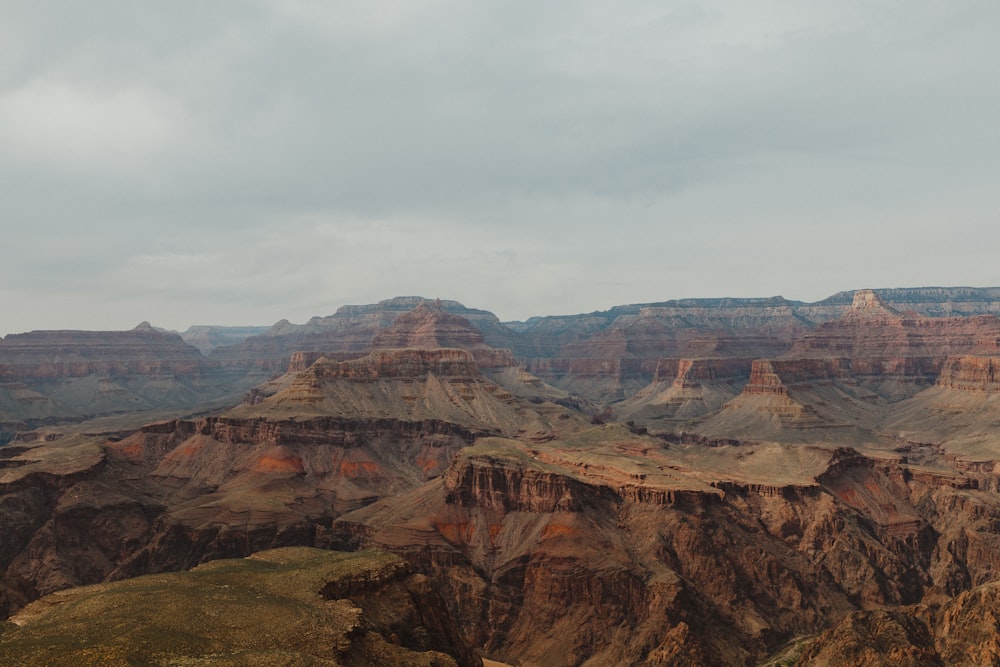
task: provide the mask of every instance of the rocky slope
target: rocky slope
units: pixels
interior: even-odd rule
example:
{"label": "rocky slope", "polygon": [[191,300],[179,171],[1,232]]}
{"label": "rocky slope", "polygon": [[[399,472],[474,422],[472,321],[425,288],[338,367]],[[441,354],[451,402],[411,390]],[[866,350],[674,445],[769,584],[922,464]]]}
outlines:
{"label": "rocky slope", "polygon": [[69,586],[160,571],[184,569],[210,558],[237,556],[274,546],[316,543],[337,515],[407,490],[443,473],[456,452],[488,434],[544,440],[563,430],[582,427],[586,420],[561,406],[519,400],[481,375],[467,351],[443,350],[380,350],[362,359],[340,362],[322,359],[290,378],[285,388],[270,397],[210,417],[150,424],[130,435],[60,435],[58,427],[39,437],[24,436],[0,451],[0,521],[5,522],[0,544],[0,566],[5,577],[0,600],[8,612],[32,597]]}
{"label": "rocky slope", "polygon": [[[303,325],[295,325],[283,320],[261,335],[250,337],[238,345],[219,346],[213,350],[211,358],[229,368],[258,371],[261,378],[285,372],[293,352],[341,353],[351,352],[364,353],[377,346],[385,347],[400,346],[382,342],[378,345],[373,345],[377,336],[391,327],[398,317],[427,304],[432,304],[436,310],[460,317],[475,324],[480,336],[485,336],[490,346],[501,349],[510,349],[513,332],[504,327],[491,312],[467,308],[456,301],[427,300],[421,297],[398,297],[367,306],[342,306],[335,314],[325,317],[315,317]],[[432,345],[436,347],[449,345]]]}
{"label": "rocky slope", "polygon": [[[295,351],[332,355],[367,352],[374,347],[403,346],[397,330],[395,343],[385,336],[398,318],[423,305],[466,320],[478,331],[487,347],[511,351],[513,358],[546,383],[590,400],[605,403],[627,398],[651,382],[660,358],[773,358],[783,355],[801,338],[820,325],[850,314],[855,292],[844,292],[812,305],[779,297],[763,299],[687,299],[656,303],[626,305],[588,314],[534,318],[526,322],[501,323],[493,314],[451,301],[432,301],[418,297],[398,297],[367,306],[344,306],[331,316],[314,318],[301,326],[282,321],[263,334],[249,338],[239,344],[214,347],[211,357],[233,372],[251,373],[258,381],[284,373]],[[967,319],[979,315],[1000,313],[1000,290],[964,288],[878,289],[877,293],[887,307],[938,317],[946,315]],[[435,346],[470,348],[470,341],[451,338],[451,342],[438,341]],[[933,379],[935,367],[921,369],[917,376]],[[425,345],[433,340],[425,336],[423,343],[414,338],[406,345]],[[974,329],[984,322],[970,324]]]}
{"label": "rocky slope", "polygon": [[[136,331],[135,362],[115,367],[117,352],[67,360],[60,373],[99,369],[115,384],[130,373],[181,383],[228,373],[267,377],[235,407],[128,428],[106,421],[50,425],[0,448],[0,615],[13,613],[35,598],[71,586],[188,568],[208,560],[290,545],[342,548],[380,547],[403,557],[439,596],[452,647],[479,647],[488,655],[516,665],[689,665],[878,663],[886,657],[903,664],[990,664],[993,626],[967,620],[992,617],[1000,557],[998,324],[988,292],[906,291],[904,309],[883,292],[860,291],[811,305],[775,300],[675,302],[539,321],[489,333],[491,317],[453,304],[401,299],[344,311],[301,327],[283,325],[241,348],[218,348],[213,362],[161,332]],[[59,396],[44,393],[21,373],[0,386],[0,405],[33,405],[30,418],[43,419]],[[946,306],[950,298],[959,299],[949,315],[929,318],[908,309]],[[0,646],[34,640],[7,625]],[[143,351],[156,334],[163,357]]]}
{"label": "rocky slope", "polygon": [[245,559],[213,561],[182,573],[151,575],[127,581],[76,588],[49,595],[19,612],[0,632],[0,663],[27,667],[207,664],[240,666],[311,665],[441,667],[471,667],[482,664],[468,646],[461,645],[440,600],[423,577],[411,574],[401,559],[379,552],[347,554],[301,548],[286,548],[257,553]]}
{"label": "rocky slope", "polygon": [[[636,411],[629,406],[642,404],[641,399],[658,391],[654,386],[622,405],[623,414],[636,414],[643,425],[656,431],[694,432],[709,438],[774,439],[785,441],[836,442],[857,445],[892,447],[895,440],[919,438],[919,428],[905,429],[907,420],[934,421],[940,409],[933,401],[968,393],[965,388],[986,391],[990,386],[988,361],[1000,337],[1000,320],[992,315],[934,318],[896,311],[871,290],[856,291],[851,307],[840,317],[821,324],[797,338],[788,352],[778,357],[753,360],[749,376],[737,394],[713,412],[691,415],[692,419],[671,421],[663,412]],[[976,411],[975,424],[988,418],[989,408],[972,408],[973,399],[963,398],[957,413],[965,417]],[[709,385],[722,398],[733,386],[724,382]],[[942,442],[941,430],[931,441]]]}
{"label": "rocky slope", "polygon": [[917,667],[974,667],[1000,664],[1000,587],[995,581],[965,592],[942,605],[919,605],[896,611],[882,610],[860,611],[852,613],[817,638],[803,642],[795,665],[829,665],[835,667],[871,667],[890,664]]}
{"label": "rocky slope", "polygon": [[4,442],[17,432],[41,423],[72,420],[125,412],[202,409],[213,402],[237,396],[250,385],[225,373],[177,335],[159,331],[144,323],[130,331],[111,332],[61,331],[39,331],[5,336],[0,342],[0,434]]}
{"label": "rocky slope", "polygon": [[993,578],[1000,564],[993,521],[1000,515],[1000,500],[986,489],[996,482],[950,468],[941,456],[933,466],[909,464],[904,457],[874,458],[849,449],[772,445],[671,445],[615,427],[598,427],[564,440],[528,445],[512,440],[487,439],[463,450],[443,477],[398,498],[382,501],[339,518],[332,530],[338,544],[380,546],[400,553],[437,582],[471,642],[517,665],[752,665],[795,637],[815,634],[853,610],[940,601]]}

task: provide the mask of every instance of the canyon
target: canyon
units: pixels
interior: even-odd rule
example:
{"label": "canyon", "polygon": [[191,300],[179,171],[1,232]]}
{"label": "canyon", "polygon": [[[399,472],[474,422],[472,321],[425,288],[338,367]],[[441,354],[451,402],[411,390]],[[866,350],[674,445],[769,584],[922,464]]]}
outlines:
{"label": "canyon", "polygon": [[[66,664],[97,650],[112,664],[131,664],[123,648],[96,631],[82,644],[77,609],[129,598],[129,586],[155,585],[182,597],[222,584],[210,578],[223,572],[273,595],[259,560],[302,571],[303,586],[267,603],[330,615],[322,641],[342,648],[322,655],[288,636],[251,647],[262,655],[286,649],[312,664],[362,664],[380,654],[404,664],[477,665],[485,658],[519,666],[837,664],[1000,665],[1000,626],[989,622],[1000,599],[1000,288],[916,288],[844,292],[811,304],[781,299],[696,299],[624,306],[592,313],[509,322],[453,301],[400,297],[266,330],[196,330],[192,339],[143,325],[126,332],[30,332],[0,339],[0,618],[0,656],[17,656],[25,664],[47,664],[32,647],[43,641],[65,647]],[[192,660],[229,639],[208,627],[199,638],[169,649]],[[336,582],[325,560],[347,563],[355,556],[364,585]],[[162,629],[167,620],[143,611],[141,622]]]}

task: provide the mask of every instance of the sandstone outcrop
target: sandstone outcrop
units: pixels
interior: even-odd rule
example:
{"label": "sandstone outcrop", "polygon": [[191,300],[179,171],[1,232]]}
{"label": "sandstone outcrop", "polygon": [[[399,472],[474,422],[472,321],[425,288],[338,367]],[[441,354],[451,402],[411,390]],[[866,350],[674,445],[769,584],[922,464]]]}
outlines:
{"label": "sandstone outcrop", "polygon": [[989,357],[964,355],[947,358],[936,383],[939,386],[962,391],[992,393],[1000,393],[1000,357]]}

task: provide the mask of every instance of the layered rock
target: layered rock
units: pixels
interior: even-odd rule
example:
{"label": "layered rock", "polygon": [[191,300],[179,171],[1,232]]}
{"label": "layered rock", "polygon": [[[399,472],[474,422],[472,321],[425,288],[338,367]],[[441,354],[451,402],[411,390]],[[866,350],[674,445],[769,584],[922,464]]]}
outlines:
{"label": "layered rock", "polygon": [[696,359],[661,359],[658,363],[652,383],[628,399],[614,406],[614,414],[621,419],[633,420],[655,431],[660,429],[662,420],[687,420],[705,415],[718,409],[740,392],[750,375],[753,362],[749,359],[700,358]]}
{"label": "layered rock", "polygon": [[[956,378],[975,373],[976,361],[958,362],[954,357],[991,349],[1000,330],[1000,320],[992,316],[933,318],[898,311],[885,303],[873,289],[854,292],[851,306],[840,318],[823,323],[797,339],[791,351],[779,358],[755,360],[750,377],[737,398],[726,403],[718,413],[706,415],[700,423],[684,426],[712,438],[762,438],[824,440],[832,438],[852,444],[889,444],[892,438],[900,437],[899,426],[907,419],[924,420],[931,395],[925,391],[937,382],[960,382]],[[980,373],[986,374],[974,382],[984,383],[989,373],[988,363]]]}
{"label": "layered rock", "polygon": [[195,325],[180,333],[182,340],[207,355],[216,347],[240,344],[251,336],[259,335],[267,331],[268,327],[256,326],[215,326]]}
{"label": "layered rock", "polygon": [[897,374],[917,373],[919,380],[930,382],[936,378],[944,361],[949,355],[990,351],[995,348],[1000,331],[1000,319],[992,316],[929,318],[912,313],[902,313],[888,306],[871,290],[856,291],[851,309],[837,320],[822,324],[796,342],[791,354],[798,357],[843,357],[851,360],[853,372],[857,375],[868,374],[882,376]]}
{"label": "layered rock", "polygon": [[[213,350],[212,358],[229,367],[257,373],[261,377],[286,372],[292,352],[315,352],[323,354],[366,353],[374,347],[427,346],[435,347],[450,346],[464,347],[459,342],[471,335],[478,338],[477,345],[485,341],[492,347],[510,349],[518,335],[502,325],[491,312],[467,308],[456,301],[430,301],[421,297],[398,297],[367,306],[342,306],[333,316],[315,317],[303,325],[295,325],[283,320],[261,335],[250,337],[238,345],[222,346]],[[407,335],[401,328],[417,323],[412,319],[403,321],[395,333],[396,343],[384,338],[375,346],[376,337],[390,329],[399,317],[422,307],[426,309],[415,319],[423,319],[430,308],[443,316],[454,315],[469,326],[456,326],[450,333],[438,332],[448,344],[428,344],[439,335],[411,326]],[[408,335],[413,339],[404,345],[399,345]],[[455,326],[456,321],[448,319],[447,325]]]}
{"label": "layered rock", "polygon": [[135,374],[146,375],[187,375],[199,373],[204,359],[197,349],[184,343],[179,336],[160,332],[144,322],[131,331],[111,332],[67,331],[38,331],[21,334],[11,334],[0,340],[0,378],[19,381],[38,380],[51,380],[98,375],[111,377]]}
{"label": "layered rock", "polygon": [[527,447],[512,440],[484,440],[463,451],[443,477],[396,500],[384,500],[340,518],[332,529],[342,542],[378,545],[404,554],[441,586],[453,615],[462,619],[469,640],[512,664],[544,665],[603,664],[676,664],[727,665],[754,664],[795,636],[815,634],[854,609],[906,605],[953,595],[988,577],[1000,561],[987,547],[995,538],[991,522],[1000,516],[1000,503],[993,494],[973,491],[977,482],[957,471],[910,468],[902,457],[874,459],[852,450],[770,446],[668,446],[611,426],[566,439]]}
{"label": "layered rock", "polygon": [[939,386],[962,391],[993,393],[1000,392],[1000,357],[989,357],[964,355],[947,358],[936,383]]}
{"label": "layered rock", "polygon": [[9,335],[0,340],[0,423],[12,423],[11,431],[21,430],[40,423],[73,420],[115,413],[160,410],[182,410],[200,407],[228,396],[237,396],[251,385],[225,373],[177,335],[159,331],[144,323],[129,332],[44,331]]}
{"label": "layered rock", "polygon": [[462,350],[405,350],[378,350],[365,358],[338,362],[321,359],[290,379],[280,392],[216,416],[153,423],[126,437],[45,435],[0,449],[0,521],[7,521],[0,543],[0,569],[3,573],[2,602],[9,611],[35,596],[74,585],[159,571],[183,569],[212,558],[243,556],[251,551],[293,544],[314,545],[335,517],[440,476],[456,453],[482,436],[501,434],[543,440],[586,420],[553,403],[524,403],[481,375],[471,354]]}
{"label": "layered rock", "polygon": [[963,461],[981,462],[992,461],[997,458],[996,426],[1000,421],[1000,385],[996,377],[999,361],[998,357],[960,355],[947,358],[935,385],[894,406],[880,425],[883,430],[903,441],[934,443]]}

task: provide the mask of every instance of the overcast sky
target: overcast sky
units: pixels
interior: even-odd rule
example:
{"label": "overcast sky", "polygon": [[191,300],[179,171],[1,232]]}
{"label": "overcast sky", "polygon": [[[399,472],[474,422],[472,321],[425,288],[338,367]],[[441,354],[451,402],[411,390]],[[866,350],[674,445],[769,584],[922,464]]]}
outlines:
{"label": "overcast sky", "polygon": [[993,0],[520,1],[101,0],[49,2],[0,0],[0,334],[45,328],[124,329],[144,320],[175,330],[194,324],[265,324],[331,314],[338,307],[407,294],[456,299],[510,319],[591,311],[621,304],[700,296],[784,296],[811,302],[846,288],[1000,284],[1000,3]]}

